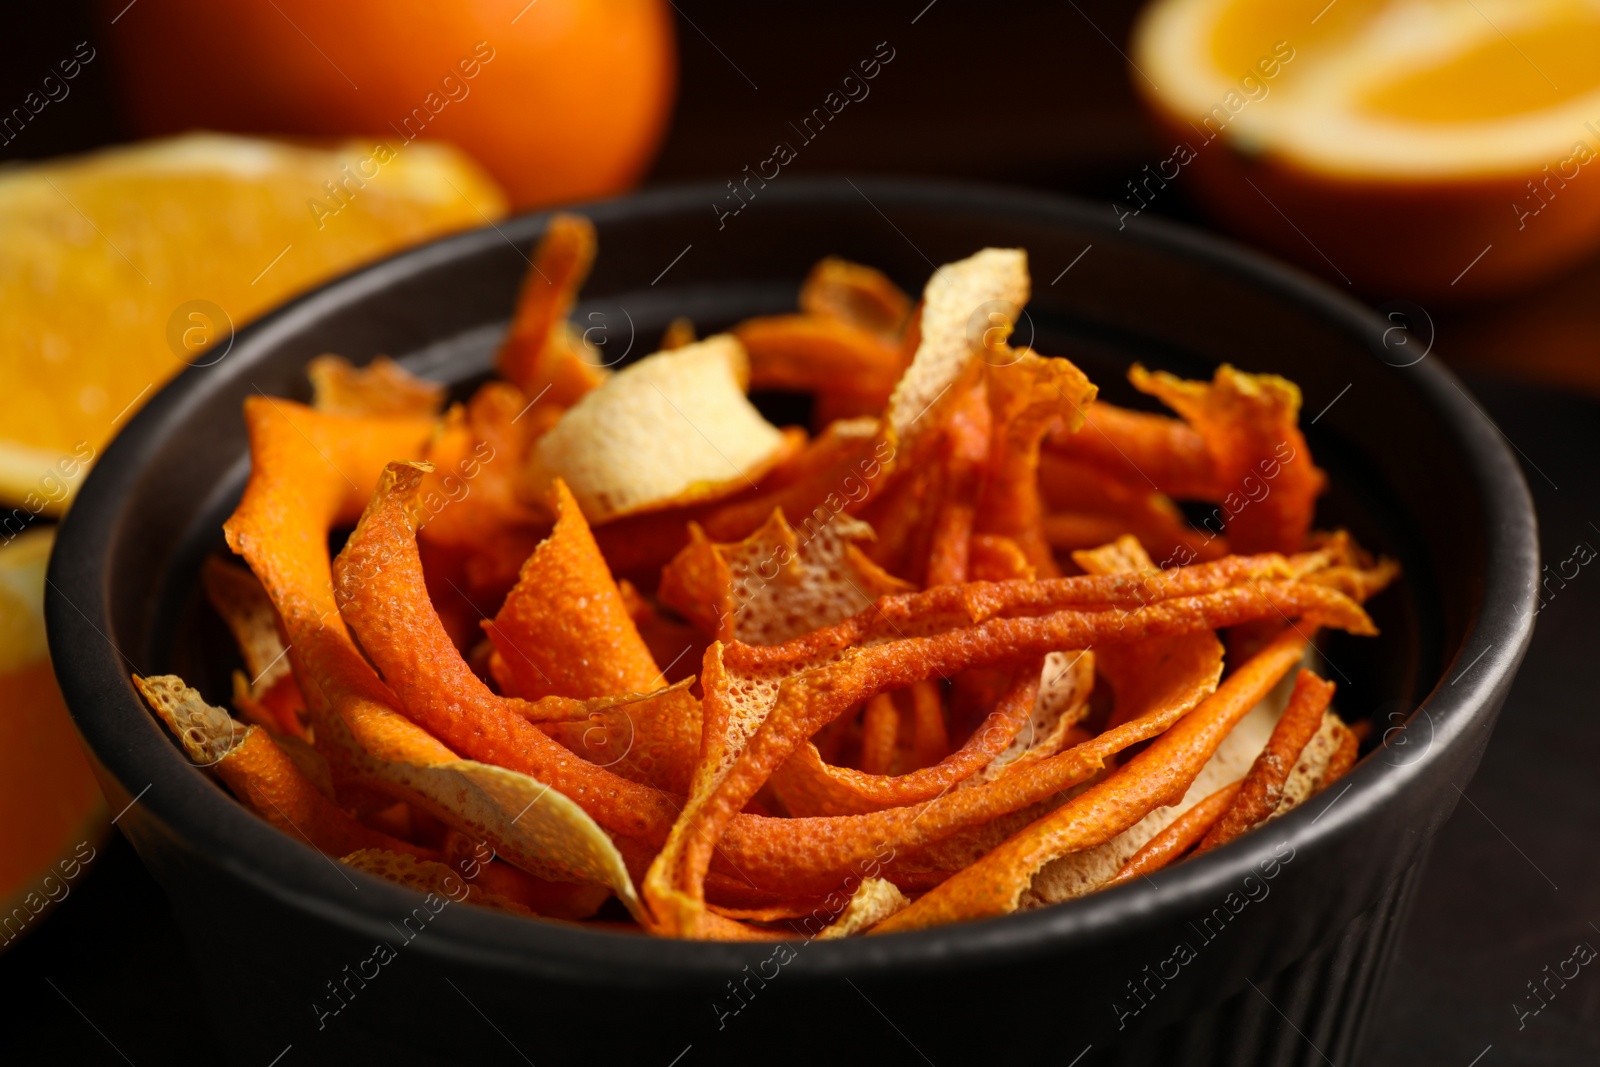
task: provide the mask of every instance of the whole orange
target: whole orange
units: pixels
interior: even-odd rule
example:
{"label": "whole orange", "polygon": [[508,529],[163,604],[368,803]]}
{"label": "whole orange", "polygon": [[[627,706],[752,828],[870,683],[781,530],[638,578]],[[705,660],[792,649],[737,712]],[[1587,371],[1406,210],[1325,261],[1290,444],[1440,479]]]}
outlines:
{"label": "whole orange", "polygon": [[105,0],[100,11],[123,101],[139,130],[152,135],[198,128],[270,134],[375,137],[398,149],[416,137],[444,139],[467,151],[505,187],[518,208],[609,195],[636,182],[653,157],[670,112],[676,81],[675,39],[670,4],[660,0],[435,0],[424,5],[371,0],[139,0]]}

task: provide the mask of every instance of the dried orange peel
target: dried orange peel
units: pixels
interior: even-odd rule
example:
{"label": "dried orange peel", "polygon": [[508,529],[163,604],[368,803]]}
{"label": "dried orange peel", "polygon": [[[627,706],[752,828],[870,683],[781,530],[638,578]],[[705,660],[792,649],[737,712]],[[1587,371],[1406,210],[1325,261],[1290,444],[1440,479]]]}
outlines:
{"label": "dried orange peel", "polygon": [[978,510],[977,531],[1011,538],[1041,576],[1050,577],[1058,570],[1043,523],[1044,509],[1038,474],[1043,439],[1054,427],[1069,432],[1081,429],[1085,409],[1097,395],[1097,387],[1069,360],[1043,357],[1029,350],[1004,350],[1002,362],[986,366],[992,429],[991,459]]}
{"label": "dried orange peel", "polygon": [[1128,378],[1141,391],[1156,397],[1180,415],[1183,422],[1097,404],[1088,412],[1088,432],[1056,434],[1051,443],[1065,453],[1093,462],[1124,481],[1143,481],[1174,497],[1201,500],[1217,505],[1217,534],[1225,521],[1231,546],[1239,552],[1294,551],[1302,546],[1310,529],[1315,500],[1326,484],[1326,476],[1314,463],[1298,423],[1301,395],[1294,383],[1273,374],[1246,374],[1224,363],[1209,382],[1188,381],[1134,364]]}
{"label": "dried orange peel", "polygon": [[268,822],[328,853],[340,855],[363,849],[382,849],[393,852],[407,852],[425,858],[437,855],[363,825],[321,794],[263,730],[237,723],[225,711],[206,704],[199,694],[176,676],[135,677],[134,685],[198,766],[213,768],[232,791]]}
{"label": "dried orange peel", "polygon": [[1230,783],[1189,809],[1138,850],[1105,885],[1110,886],[1138,877],[1145,876],[1167,865],[1198,844],[1225,814],[1239,794],[1242,782]]}
{"label": "dried orange peel", "polygon": [[567,407],[605,381],[608,372],[590,359],[568,324],[571,308],[594,260],[597,242],[593,225],[585,217],[568,214],[552,215],[524,283],[510,328],[496,356],[500,375],[532,401]]}
{"label": "dried orange peel", "polygon": [[801,286],[798,300],[801,310],[807,314],[837,320],[873,334],[886,341],[899,343],[904,335],[912,309],[912,300],[883,273],[873,268],[836,257],[827,257],[816,264]]}
{"label": "dried orange peel", "polygon": [[649,357],[628,367],[576,402],[534,446],[525,477],[536,489],[564,479],[590,521],[597,524],[639,512],[724,497],[749,486],[798,447],[799,443],[766,421],[744,395],[749,376],[748,358],[737,340],[726,333]]}
{"label": "dried orange peel", "polygon": [[416,377],[387,357],[379,356],[363,367],[357,367],[341,357],[329,354],[313,358],[305,369],[313,388],[312,407],[316,410],[339,415],[401,417],[433,417],[442,409],[446,391],[444,385]]}
{"label": "dried orange peel", "polygon": [[1005,914],[1014,910],[1035,875],[1048,861],[1105,842],[1129,827],[1152,808],[1178,800],[1229,731],[1304,654],[1307,641],[1291,628],[1225,680],[1215,693],[1115,773],[1012,838],[876,928],[877,933],[914,929],[945,922]]}
{"label": "dried orange peel", "polygon": [[1301,669],[1285,710],[1265,748],[1243,780],[1237,797],[1197,847],[1202,852],[1217,847],[1239,836],[1274,813],[1282,801],[1284,786],[1301,752],[1320,728],[1335,689],[1333,683],[1322,680],[1309,670]]}
{"label": "dried orange peel", "polygon": [[902,372],[898,340],[885,338],[836,317],[800,314],[759,318],[743,323],[732,331],[749,356],[750,388],[854,394],[871,402],[872,408],[881,408]]}
{"label": "dried orange peel", "polygon": [[[1362,604],[1399,574],[1342,535],[1309,532],[1323,482],[1299,428],[1299,390],[1283,379],[1222,368],[1206,383],[1133,369],[1133,384],[1173,408],[1176,418],[1111,407],[1075,365],[1008,344],[1031,287],[1022,249],[986,249],[935,271],[916,305],[879,271],[825,259],[804,282],[797,313],[753,319],[703,340],[676,320],[657,353],[610,372],[567,320],[595,254],[594,229],[576,216],[552,217],[497,360],[502,377],[440,414],[441,391],[382,360],[359,370],[332,356],[313,363],[314,406],[254,396],[244,405],[253,461],[245,495],[224,530],[255,576],[209,562],[207,590],[242,648],[235,706],[260,728],[239,723],[174,678],[139,680],[158,716],[254,811],[333,856],[418,891],[554,919],[581,922],[614,894],[641,930],[657,936],[735,940],[896,932],[1064,901],[1203,851],[1301,804],[1354,763],[1357,737],[1327,705],[1332,688],[1306,674],[1291,698],[1287,680],[1318,626],[1375,634]],[[745,394],[750,385],[814,394],[817,437],[770,424]],[[1216,503],[1222,521],[1191,528],[1172,498]],[[328,538],[354,525],[335,560]]]}

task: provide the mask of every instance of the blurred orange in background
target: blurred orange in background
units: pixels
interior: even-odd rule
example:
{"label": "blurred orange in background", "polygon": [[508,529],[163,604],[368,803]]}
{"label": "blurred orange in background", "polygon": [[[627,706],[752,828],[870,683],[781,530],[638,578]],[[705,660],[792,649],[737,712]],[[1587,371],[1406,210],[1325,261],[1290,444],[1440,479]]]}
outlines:
{"label": "blurred orange in background", "polygon": [[0,825],[5,831],[0,853],[0,952],[33,929],[46,911],[69,895],[84,865],[91,862],[108,829],[108,812],[57,690],[46,646],[42,607],[46,563],[53,540],[53,529],[33,529],[0,548]]}
{"label": "blurred orange in background", "polygon": [[1600,7],[1584,0],[1158,0],[1143,11],[1132,41],[1133,80],[1167,136],[1178,143],[1174,156],[1124,190],[1133,211],[1180,182],[1231,228],[1321,273],[1378,297],[1464,297],[1521,290],[1577,263],[1600,246],[1600,40]]}
{"label": "blurred orange in background", "polygon": [[143,0],[129,9],[125,0],[105,0],[104,19],[117,17],[116,34],[108,34],[124,102],[141,132],[154,135],[198,128],[269,134],[443,139],[465,150],[503,185],[517,208],[617,194],[635,182],[652,161],[671,111],[677,75],[672,9],[664,0],[433,0],[425,4],[359,0]]}

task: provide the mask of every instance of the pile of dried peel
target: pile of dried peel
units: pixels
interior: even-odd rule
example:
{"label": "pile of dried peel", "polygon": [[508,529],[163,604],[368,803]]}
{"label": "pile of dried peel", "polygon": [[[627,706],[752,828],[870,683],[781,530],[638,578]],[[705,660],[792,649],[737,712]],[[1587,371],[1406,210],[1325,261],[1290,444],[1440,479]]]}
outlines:
{"label": "pile of dried peel", "polygon": [[[1339,533],[1312,533],[1313,505],[1325,482],[1298,427],[1300,392],[1288,380],[1221,367],[1208,383],[1133,368],[1132,383],[1176,411],[1177,419],[1108,406],[1075,365],[1006,343],[1030,289],[1024,252],[991,248],[936,270],[917,305],[876,270],[828,258],[805,280],[798,313],[754,319],[702,341],[679,319],[654,355],[614,370],[567,320],[596,250],[593,229],[581,217],[556,216],[542,241],[498,359],[500,377],[444,411],[445,391],[382,359],[360,369],[329,355],[311,362],[312,405],[259,396],[245,401],[253,468],[226,538],[250,569],[213,559],[204,585],[243,653],[229,715],[172,675],[134,681],[189,754],[265,820],[370,873],[508,911],[695,939],[834,937],[905,930],[1060,902],[1224,843],[1306,800],[1353,765],[1359,738],[1329,707],[1334,687],[1300,666],[1319,626],[1375,634],[1361,603],[1397,576]],[[772,426],[748,400],[748,389],[811,393],[817,432]],[[1189,526],[1173,499],[1213,503],[1219,528]],[[328,539],[355,524],[335,558]]]}

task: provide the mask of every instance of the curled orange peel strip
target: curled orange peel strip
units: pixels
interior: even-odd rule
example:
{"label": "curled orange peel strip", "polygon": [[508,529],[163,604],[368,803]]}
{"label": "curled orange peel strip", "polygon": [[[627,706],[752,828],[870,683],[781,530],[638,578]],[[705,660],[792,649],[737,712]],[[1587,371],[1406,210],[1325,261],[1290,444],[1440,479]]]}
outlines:
{"label": "curled orange peel strip", "polygon": [[247,719],[268,729],[275,734],[305,738],[307,734],[299,716],[306,703],[293,674],[280,631],[277,613],[258,580],[248,570],[210,556],[202,566],[202,583],[208,600],[229,627],[244,660],[245,672],[233,672],[234,707]]}
{"label": "curled orange peel strip", "polygon": [[1183,422],[1096,405],[1088,412],[1088,426],[1076,434],[1055,434],[1051,446],[1094,463],[1126,480],[1143,481],[1178,498],[1204,500],[1221,506],[1232,548],[1237,552],[1294,551],[1302,547],[1310,527],[1315,500],[1325,486],[1327,476],[1315,466],[1298,423],[1301,394],[1296,384],[1278,376],[1243,373],[1224,363],[1209,382],[1184,380],[1164,372],[1151,372],[1137,364],[1129,370],[1129,380],[1143,392],[1156,397],[1179,414]]}
{"label": "curled orange peel strip", "polygon": [[363,367],[356,367],[336,354],[314,357],[307,365],[306,372],[313,386],[312,406],[315,410],[336,414],[359,416],[436,417],[442,406],[447,392],[444,385],[414,376],[388,357],[379,356]]}
{"label": "curled orange peel strip", "polygon": [[985,379],[980,376],[946,403],[947,413],[941,428],[937,506],[932,511],[931,538],[926,562],[911,573],[929,587],[966,582],[969,576],[969,549],[991,450],[992,420]]}
{"label": "curled orange peel strip", "polygon": [[1004,351],[1006,362],[986,365],[987,392],[992,414],[993,437],[983,494],[977,511],[979,532],[1004,536],[1016,543],[1040,576],[1051,577],[1059,573],[1043,524],[1044,509],[1039,486],[1038,472],[1043,439],[1056,425],[1076,430],[1083,423],[1083,412],[1097,394],[1097,387],[1068,359],[1042,357],[1026,349]]}
{"label": "curled orange peel strip", "polygon": [[[372,434],[353,434],[341,418],[301,411],[298,425],[287,418],[288,409],[278,403],[246,404],[252,443],[252,473],[240,506],[225,526],[230,543],[246,557],[279,610],[299,677],[305,679],[319,747],[339,774],[417,803],[538,873],[568,880],[579,877],[609,885],[624,901],[638,907],[631,884],[609,839],[575,808],[548,797],[538,811],[518,820],[503,808],[523,804],[547,790],[538,780],[495,766],[473,765],[395,710],[396,699],[355,646],[341,614],[339,600],[376,581],[383,569],[344,571],[337,598],[326,547],[328,532],[348,505],[349,484],[358,476],[378,483],[385,461],[372,459]],[[390,429],[383,443],[402,453],[412,446],[411,426]],[[518,718],[526,730],[537,733],[538,728]]]}
{"label": "curled orange peel strip", "polygon": [[497,370],[531,401],[568,406],[605,380],[605,371],[580,357],[582,349],[569,334],[567,323],[576,296],[588,274],[598,248],[593,223],[581,216],[565,213],[553,215],[537,247],[521,291],[510,329],[497,355]]}
{"label": "curled orange peel strip", "polygon": [[[1039,487],[1047,512],[1043,520],[1045,536],[1053,549],[1069,551],[1097,546],[1128,532],[1136,536],[1166,566],[1217,559],[1229,554],[1229,546],[1219,523],[1211,523],[1205,531],[1191,526],[1174,500],[1131,472],[1126,480],[1082,459],[1047,450],[1040,455]],[[1096,432],[1087,423],[1079,432],[1081,437]]]}
{"label": "curled orange peel strip", "polygon": [[842,392],[859,395],[881,409],[901,372],[898,338],[888,339],[837,318],[806,314],[768,316],[745,321],[732,330],[750,357],[750,388],[757,389]]}
{"label": "curled orange peel strip", "polygon": [[[493,621],[483,625],[498,654],[492,664],[503,691],[527,697],[546,695],[597,699],[610,694],[648,694],[666,681],[634,623],[577,503],[559,480],[552,488],[552,507],[557,516],[555,528],[524,562],[518,581]],[[684,691],[618,702],[594,709],[591,723],[550,727],[546,732],[570,749],[630,780],[681,793],[686,790],[699,745],[699,702]]]}
{"label": "curled orange peel strip", "polygon": [[1236,552],[1293,551],[1302,547],[1311,524],[1315,501],[1327,483],[1325,474],[1315,466],[1298,422],[1301,394],[1295,383],[1276,375],[1243,373],[1226,364],[1219,367],[1210,383],[1186,381],[1164,372],[1150,372],[1136,364],[1128,375],[1135,387],[1162,400],[1198,432],[1211,457],[1215,484],[1210,499],[1226,508],[1229,540]]}
{"label": "curled orange peel strip", "polygon": [[562,482],[552,488],[551,507],[556,516],[555,528],[522,564],[518,581],[491,624],[483,626],[505,663],[512,692],[529,700],[552,695],[584,699],[655,689],[661,673],[643,642],[579,508]]}
{"label": "curled orange peel strip", "polygon": [[913,760],[916,767],[931,766],[950,752],[948,727],[944,717],[943,696],[937,683],[925,679],[911,687],[913,722]]}
{"label": "curled orange peel strip", "polygon": [[897,932],[968,919],[998,916],[1013,911],[1037,872],[1050,860],[1105,842],[1136,823],[1153,808],[1178,801],[1228,732],[1302,657],[1308,641],[1290,628],[1221,683],[1215,692],[1116,772],[1011,838],[976,863],[953,875],[910,907],[874,929],[874,933]]}
{"label": "curled orange peel strip", "polygon": [[836,257],[826,257],[815,265],[803,283],[799,295],[799,307],[808,314],[835,319],[871,333],[887,342],[898,342],[906,327],[912,304],[910,298],[883,273],[875,269]]}
{"label": "curled orange peel strip", "polygon": [[1246,775],[1236,799],[1198,845],[1197,852],[1204,852],[1233,840],[1272,815],[1277,809],[1283,797],[1283,788],[1303,749],[1320,728],[1336,687],[1308,670],[1301,669],[1288,702],[1265,747]]}
{"label": "curled orange peel strip", "polygon": [[134,684],[154,712],[180,742],[194,764],[214,769],[231,791],[272,825],[324,852],[338,857],[359,849],[373,848],[405,853],[421,858],[436,858],[438,854],[363,825],[321,794],[265,731],[236,722],[226,711],[207,704],[196,690],[174,675],[144,677],[133,675]]}
{"label": "curled orange peel strip", "polygon": [[[1115,698],[1107,725],[1114,726],[1143,716],[1151,707],[1166,704],[1183,705],[1186,711],[1215,690],[1223,669],[1224,648],[1214,633],[1197,632],[1157,638],[1135,644],[1109,645],[1100,651],[1095,667],[1111,688]],[[1073,562],[1090,575],[1132,574],[1149,575],[1156,573],[1151,559],[1136,538],[1126,534],[1110,544],[1073,553]]]}
{"label": "curled orange peel strip", "polygon": [[[824,764],[815,746],[808,741],[799,745],[794,755],[772,776],[771,783],[791,815],[828,816],[861,813],[928,801],[972,777],[1005,751],[1028,723],[1039,692],[1040,672],[1035,665],[1020,669],[1005,696],[959,749],[934,765],[899,775],[869,771],[864,755],[862,770]],[[868,706],[885,699],[889,694],[881,694]]]}
{"label": "curled orange peel strip", "polygon": [[1242,779],[1229,784],[1211,794],[1185,812],[1144,845],[1106,882],[1102,888],[1147,875],[1168,865],[1196,846],[1223,816],[1238,796],[1242,784]]}
{"label": "curled orange peel strip", "polygon": [[1126,409],[1098,400],[1085,409],[1085,424],[1077,431],[1065,425],[1054,430],[1046,441],[1050,449],[1085,461],[1134,486],[1159,486],[1159,491],[1184,499],[1206,499],[1215,494],[1214,466],[1202,435],[1185,422],[1168,416]]}
{"label": "curled orange peel strip", "polygon": [[[859,768],[872,778],[891,774],[899,731],[900,713],[892,694],[883,693],[870,700],[862,711]],[[784,806],[790,814],[833,814],[837,812],[796,807],[785,797],[780,779],[784,772],[781,767],[769,784],[784,802]]]}

